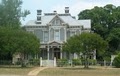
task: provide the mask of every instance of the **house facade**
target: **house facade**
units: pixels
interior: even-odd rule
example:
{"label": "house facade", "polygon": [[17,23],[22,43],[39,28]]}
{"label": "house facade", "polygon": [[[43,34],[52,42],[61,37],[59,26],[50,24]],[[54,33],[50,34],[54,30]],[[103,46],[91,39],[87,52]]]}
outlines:
{"label": "house facade", "polygon": [[91,28],[91,20],[87,19],[89,20],[76,20],[74,16],[71,16],[70,12],[69,14],[69,7],[65,7],[65,12],[62,14],[57,13],[57,11],[55,11],[52,13],[44,13],[44,15],[42,14],[42,10],[37,10],[37,16],[36,20],[32,20],[28,21],[24,27],[25,27],[26,31],[27,31],[36,35],[39,40],[40,38],[40,45],[41,43],[40,50],[41,52],[39,56],[38,54],[38,57],[42,57],[42,59],[47,60],[53,60],[55,56],[57,60],[58,59],[67,58],[73,57],[71,58],[77,58],[77,55],[76,54],[72,54],[72,55],[66,53],[62,51],[62,46],[64,42],[72,36],[79,34],[81,34],[83,32],[90,32]]}

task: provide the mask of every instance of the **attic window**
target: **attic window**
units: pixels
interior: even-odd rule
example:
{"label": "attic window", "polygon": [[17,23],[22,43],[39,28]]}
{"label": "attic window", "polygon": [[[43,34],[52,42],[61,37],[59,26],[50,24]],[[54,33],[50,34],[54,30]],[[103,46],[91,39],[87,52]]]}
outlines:
{"label": "attic window", "polygon": [[54,26],[55,25],[60,25],[60,21],[61,20],[57,19],[52,22]]}

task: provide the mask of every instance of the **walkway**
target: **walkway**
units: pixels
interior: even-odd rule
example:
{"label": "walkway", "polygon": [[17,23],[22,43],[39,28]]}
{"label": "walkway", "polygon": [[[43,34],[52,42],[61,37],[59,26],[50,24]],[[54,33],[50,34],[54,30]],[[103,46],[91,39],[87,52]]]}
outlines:
{"label": "walkway", "polygon": [[34,69],[28,73],[28,76],[37,76],[38,73],[43,70],[47,68],[48,67],[38,67]]}

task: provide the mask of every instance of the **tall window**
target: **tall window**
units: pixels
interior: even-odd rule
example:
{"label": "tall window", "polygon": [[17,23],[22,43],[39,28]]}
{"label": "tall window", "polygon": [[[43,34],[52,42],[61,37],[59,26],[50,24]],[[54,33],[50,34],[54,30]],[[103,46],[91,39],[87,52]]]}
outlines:
{"label": "tall window", "polygon": [[46,31],[44,31],[44,42],[47,42],[48,40],[48,32]]}
{"label": "tall window", "polygon": [[54,37],[55,40],[58,41],[59,41],[59,37],[60,39],[59,34],[59,30],[55,30]]}
{"label": "tall window", "polygon": [[56,19],[56,25],[60,25],[60,20],[58,19]]}
{"label": "tall window", "polygon": [[61,20],[57,19],[52,22],[54,26],[55,25],[60,25],[60,21]]}

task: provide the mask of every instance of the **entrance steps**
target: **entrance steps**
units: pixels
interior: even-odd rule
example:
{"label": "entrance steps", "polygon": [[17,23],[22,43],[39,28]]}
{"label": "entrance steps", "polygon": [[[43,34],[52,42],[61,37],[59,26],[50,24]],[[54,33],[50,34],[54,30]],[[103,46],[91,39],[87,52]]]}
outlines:
{"label": "entrance steps", "polygon": [[54,60],[42,60],[42,66],[50,67],[54,67],[55,65]]}

